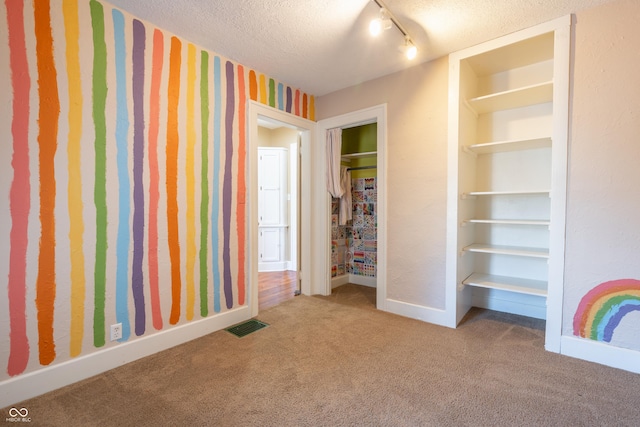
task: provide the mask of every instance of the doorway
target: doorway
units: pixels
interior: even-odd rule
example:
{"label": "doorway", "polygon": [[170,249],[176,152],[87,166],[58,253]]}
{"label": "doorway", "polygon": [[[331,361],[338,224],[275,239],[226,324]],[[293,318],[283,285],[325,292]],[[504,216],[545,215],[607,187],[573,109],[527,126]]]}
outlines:
{"label": "doorway", "polygon": [[283,297],[292,297],[296,291],[306,295],[311,295],[311,275],[303,272],[310,271],[311,249],[311,177],[310,156],[305,154],[310,152],[315,131],[315,122],[298,117],[259,103],[251,101],[248,108],[248,128],[249,139],[248,143],[249,163],[249,217],[248,232],[250,237],[249,246],[249,302],[252,316],[256,316],[260,308],[260,283],[259,270],[261,242],[259,238],[260,226],[259,215],[258,152],[260,144],[260,129],[267,127],[287,129],[296,133],[298,140],[288,142],[287,146],[281,147],[289,152],[286,163],[295,168],[296,172],[288,172],[296,177],[290,180],[294,186],[287,189],[287,205],[292,206],[287,212],[287,232],[280,242],[287,246],[286,256],[286,266],[266,280],[281,285],[275,287],[284,289],[271,290],[272,294],[282,292]]}
{"label": "doorway", "polygon": [[[318,121],[316,138],[317,146],[325,147],[325,137],[327,130],[335,128],[345,129],[376,123],[376,136],[377,150],[375,159],[377,164],[376,193],[377,231],[376,244],[377,254],[376,258],[377,264],[375,281],[376,307],[381,310],[387,310],[386,275],[386,156],[386,103],[369,108]],[[317,186],[313,189],[324,197],[318,197],[317,211],[324,217],[320,234],[323,238],[318,244],[322,245],[323,262],[319,266],[320,271],[314,271],[314,278],[323,285],[320,293],[324,295],[331,295],[332,289],[332,247],[331,234],[332,220],[331,197],[326,188]],[[322,174],[314,170],[314,180],[324,182],[324,175],[326,160],[326,150],[322,150],[317,147],[313,157],[318,159],[316,164],[322,164]]]}

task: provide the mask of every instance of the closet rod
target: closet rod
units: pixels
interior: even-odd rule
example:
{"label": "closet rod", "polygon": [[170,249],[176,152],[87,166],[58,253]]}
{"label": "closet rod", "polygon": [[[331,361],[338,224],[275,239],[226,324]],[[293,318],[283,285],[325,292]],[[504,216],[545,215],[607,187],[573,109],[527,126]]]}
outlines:
{"label": "closet rod", "polygon": [[366,166],[354,167],[346,168],[351,171],[354,170],[358,170],[373,169],[377,169],[377,167],[376,165],[372,165],[370,166]]}

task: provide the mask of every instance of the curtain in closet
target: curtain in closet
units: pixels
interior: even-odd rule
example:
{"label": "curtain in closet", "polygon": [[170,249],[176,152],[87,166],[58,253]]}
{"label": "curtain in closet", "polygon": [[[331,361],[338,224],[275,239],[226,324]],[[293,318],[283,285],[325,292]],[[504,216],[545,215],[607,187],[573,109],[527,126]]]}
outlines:
{"label": "curtain in closet", "polygon": [[326,157],[327,161],[326,174],[327,189],[333,198],[340,198],[344,192],[341,184],[341,172],[340,168],[341,164],[341,154],[342,132],[342,128],[327,129],[326,136]]}

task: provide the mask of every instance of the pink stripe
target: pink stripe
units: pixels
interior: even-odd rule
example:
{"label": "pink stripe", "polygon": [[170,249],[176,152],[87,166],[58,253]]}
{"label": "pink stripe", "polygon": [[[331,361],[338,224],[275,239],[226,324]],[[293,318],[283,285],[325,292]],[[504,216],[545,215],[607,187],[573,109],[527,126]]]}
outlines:
{"label": "pink stripe", "polygon": [[149,168],[150,172],[149,195],[149,222],[148,237],[149,251],[148,255],[149,263],[149,278],[153,325],[156,330],[161,330],[163,326],[160,303],[158,272],[158,234],[157,227],[159,196],[159,179],[157,146],[159,126],[160,91],[163,63],[163,36],[161,31],[157,29],[154,32],[150,103],[149,130]]}
{"label": "pink stripe", "polygon": [[29,358],[29,345],[26,330],[26,256],[28,241],[28,219],[30,208],[29,158],[28,135],[30,79],[26,51],[24,30],[23,3],[11,0],[5,0],[7,15],[10,55],[10,61],[13,89],[13,117],[12,121],[13,151],[12,163],[14,176],[10,192],[10,206],[12,222],[10,237],[10,265],[8,289],[10,325],[10,353],[8,362],[7,373],[12,376],[22,373],[25,369]]}

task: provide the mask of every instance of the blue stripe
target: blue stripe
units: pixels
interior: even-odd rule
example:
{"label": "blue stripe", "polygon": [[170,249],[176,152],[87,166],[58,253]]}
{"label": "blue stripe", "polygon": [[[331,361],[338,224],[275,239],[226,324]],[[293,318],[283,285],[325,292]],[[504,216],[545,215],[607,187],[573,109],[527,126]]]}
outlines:
{"label": "blue stripe", "polygon": [[126,341],[130,335],[130,327],[128,315],[128,272],[130,237],[130,229],[129,222],[131,209],[130,204],[130,186],[128,162],[128,138],[129,120],[128,115],[126,82],[127,78],[126,67],[126,50],[123,14],[115,8],[112,12],[114,28],[116,77],[116,98],[117,102],[116,123],[117,166],[119,187],[119,210],[116,254],[117,258],[116,281],[116,321],[122,324],[122,341]]}
{"label": "blue stripe", "polygon": [[213,131],[214,135],[213,144],[213,171],[211,224],[212,246],[212,265],[214,310],[216,313],[221,311],[220,290],[219,246],[219,235],[218,231],[219,223],[219,202],[220,196],[219,192],[220,182],[220,158],[221,136],[221,102],[222,98],[221,89],[221,62],[219,57],[215,55],[213,72],[214,84],[214,110]]}

